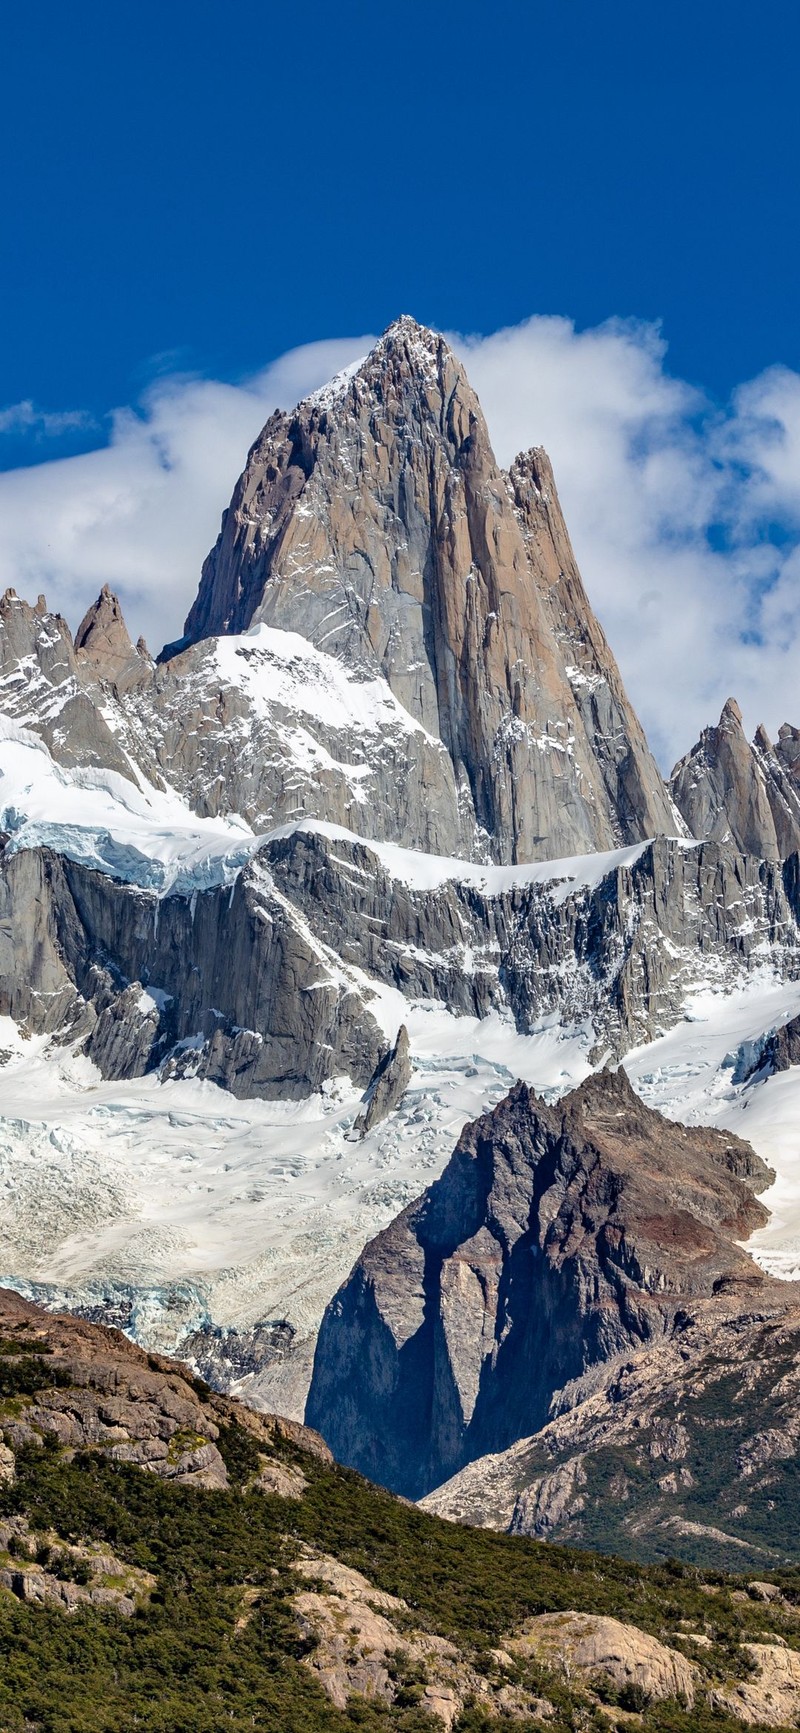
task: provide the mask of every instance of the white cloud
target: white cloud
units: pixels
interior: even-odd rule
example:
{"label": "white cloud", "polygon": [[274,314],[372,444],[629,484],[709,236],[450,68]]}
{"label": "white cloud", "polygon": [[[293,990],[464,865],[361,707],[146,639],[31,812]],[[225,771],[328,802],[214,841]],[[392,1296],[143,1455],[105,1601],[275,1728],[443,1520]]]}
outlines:
{"label": "white cloud", "polygon": [[[455,338],[485,410],[500,462],[535,442],[548,447],[588,592],[605,626],[635,704],[666,769],[734,692],[751,728],[762,719],[773,734],[781,720],[800,722],[800,376],[778,368],[741,387],[724,411],[666,371],[666,345],[653,326],[616,322],[579,334],[565,318],[534,318],[522,325],[484,338]],[[144,631],[153,647],[178,633],[247,449],[274,406],[289,406],[367,349],[371,338],[311,344],[292,352],[241,386],[173,375],[154,385],[137,408],[115,412],[109,446],[92,453],[0,475],[0,581],[34,597],[42,589],[74,624],[105,580],[120,592],[133,632]]]}
{"label": "white cloud", "polygon": [[275,406],[291,404],[368,348],[371,338],[313,343],[286,355],[241,387],[178,375],[158,380],[135,409],[123,408],[112,414],[110,444],[91,453],[0,473],[0,590],[10,585],[31,598],[41,592],[75,626],[105,581],[119,592],[133,636],[142,631],[153,649],[179,634],[197,587],[201,565],[218,532],[220,519],[249,447]]}
{"label": "white cloud", "polygon": [[781,720],[800,722],[800,562],[796,534],[800,521],[800,376],[776,368],[739,389],[725,412],[666,371],[666,345],[655,328],[619,321],[579,334],[567,320],[535,318],[520,327],[460,344],[474,384],[483,404],[500,460],[506,464],[522,445],[542,442],[552,458],[565,514],[589,593],[606,630],[632,698],[665,768],[693,742],[704,723],[716,720],[726,696],[736,694],[751,730],[761,719],[774,734]]}
{"label": "white cloud", "polygon": [[91,418],[84,410],[78,410],[52,413],[38,409],[29,398],[0,410],[0,434],[14,433],[50,437],[56,437],[68,431],[92,426]]}

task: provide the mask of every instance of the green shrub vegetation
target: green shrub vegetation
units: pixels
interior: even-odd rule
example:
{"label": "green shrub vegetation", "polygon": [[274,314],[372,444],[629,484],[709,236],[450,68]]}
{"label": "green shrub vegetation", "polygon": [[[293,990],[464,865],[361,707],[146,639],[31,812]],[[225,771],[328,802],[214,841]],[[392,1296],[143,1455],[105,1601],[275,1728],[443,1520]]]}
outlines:
{"label": "green shrub vegetation", "polygon": [[[606,1445],[583,1454],[582,1508],[573,1529],[581,1545],[601,1551],[622,1552],[644,1563],[662,1555],[665,1561],[679,1542],[687,1562],[710,1571],[726,1552],[718,1531],[732,1536],[724,1563],[760,1576],[774,1567],[800,1567],[800,1456],[782,1456],[777,1464],[742,1479],[738,1456],[752,1434],[752,1412],[757,1410],[760,1430],[785,1427],[785,1413],[773,1391],[796,1361],[800,1339],[792,1335],[781,1350],[750,1366],[747,1387],[722,1357],[710,1352],[698,1365],[694,1386],[677,1410],[669,1397],[658,1406],[657,1416],[662,1422],[679,1421],[689,1438],[685,1461],[691,1472],[690,1482],[666,1492],[659,1483],[671,1465],[650,1450],[652,1432],[644,1428],[623,1445]],[[570,1457],[570,1451],[554,1457],[534,1442],[521,1469],[518,1490]],[[675,1520],[695,1527],[674,1528]]]}
{"label": "green shrub vegetation", "polygon": [[[88,1451],[71,1459],[54,1445],[19,1452],[17,1481],[0,1493],[0,1516],[26,1516],[34,1533],[57,1535],[46,1566],[67,1572],[64,1545],[97,1542],[156,1579],[152,1596],[127,1620],[114,1610],[86,1607],[68,1615],[52,1607],[30,1605],[0,1591],[0,1728],[6,1733],[253,1733],[441,1733],[441,1724],[423,1709],[424,1677],[398,1648],[396,1701],[391,1707],[353,1698],[346,1712],[335,1709],[301,1661],[306,1651],[290,1603],[299,1583],[290,1562],[303,1542],[333,1554],[409,1604],[409,1623],[457,1640],[478,1670],[492,1671],[491,1647],[528,1615],[569,1608],[614,1614],[672,1641],[685,1621],[708,1626],[735,1673],[738,1643],[782,1618],[777,1610],[732,1597],[736,1582],[670,1560],[659,1568],[447,1524],[396,1500],[349,1471],[330,1467],[282,1445],[284,1457],[300,1465],[310,1484],[299,1502],[247,1489],[259,1459],[249,1435],[233,1423],[219,1441],[234,1484],[224,1493],[171,1484],[128,1464],[113,1464]],[[531,1665],[518,1676],[557,1704],[552,1733],[615,1726],[613,1706],[592,1706],[579,1692]],[[721,1733],[740,1725],[699,1705],[690,1714],[679,1706],[636,1702],[618,1707],[643,1709],[641,1724],[649,1733]],[[458,1733],[537,1728],[537,1721],[497,1722],[481,1707],[465,1708]],[[787,1596],[796,1597],[800,1580],[790,1573],[782,1581]]]}

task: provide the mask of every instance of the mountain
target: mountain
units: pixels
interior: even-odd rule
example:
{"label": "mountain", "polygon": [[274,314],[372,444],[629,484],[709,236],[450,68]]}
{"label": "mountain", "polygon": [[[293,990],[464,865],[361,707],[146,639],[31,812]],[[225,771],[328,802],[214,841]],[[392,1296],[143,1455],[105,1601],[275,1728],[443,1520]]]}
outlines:
{"label": "mountain", "polygon": [[[735,1295],[740,1327],[756,1312],[755,1338],[769,1314],[800,1332],[800,1308],[790,1289],[765,1277],[739,1245],[767,1216],[754,1195],[774,1178],[748,1145],[730,1134],[674,1124],[640,1102],[623,1072],[605,1069],[550,1107],[521,1083],[503,1102],[465,1130],[442,1177],[366,1247],[348,1280],[328,1306],[319,1334],[306,1416],[341,1460],[409,1497],[427,1493],[473,1458],[499,1452],[545,1427],[561,1393],[607,1363],[645,1351],[657,1362],[661,1344],[677,1338],[684,1352],[692,1311],[722,1313]],[[768,1380],[761,1410],[749,1408],[747,1429],[760,1432],[773,1390]]]}
{"label": "mountain", "polygon": [[[498,1103],[521,1076],[551,1104],[606,1061],[624,1059],[638,1091],[673,1117],[736,1127],[778,1171],[772,1216],[752,1241],[763,1267],[790,1276],[800,1265],[790,1134],[797,1078],[793,1029],[800,1012],[800,861],[787,828],[772,848],[760,823],[734,830],[681,796],[682,819],[648,751],[577,570],[546,455],[537,448],[501,471],[463,367],[441,337],[402,318],[359,365],[265,427],[248,458],[181,640],[156,659],[129,635],[119,602],[105,585],[74,635],[60,615],[7,591],[0,613],[0,1276],[49,1305],[116,1322],[147,1347],[181,1354],[222,1389],[244,1382],[252,1401],[302,1415],[321,1315],[364,1246],[443,1171],[464,1125]],[[774,756],[787,780],[795,774],[791,731],[783,730]],[[733,806],[733,770],[722,767],[718,802]]]}
{"label": "mountain", "polygon": [[245,631],[259,624],[297,633],[368,680],[382,678],[414,722],[445,748],[451,768],[429,792],[439,809],[437,836],[425,844],[440,853],[520,861],[606,849],[675,827],[677,821],[579,577],[546,454],[535,450],[519,458],[506,475],[496,464],[483,415],[461,365],[441,337],[405,317],[391,326],[365,361],[286,414],[273,415],[249,454],[187,620],[184,643]]}
{"label": "mountain", "polygon": [[673,1558],[659,1568],[460,1527],[413,1508],[337,1465],[314,1433],[210,1392],[181,1366],[138,1349],[117,1332],[43,1312],[0,1290],[0,1719],[7,1733],[127,1733],[133,1725],[147,1733],[212,1733],[219,1728],[288,1733],[344,1733],[356,1724],[368,1733],[468,1733],[511,1726],[561,1733],[608,1724],[641,1726],[648,1733],[691,1733],[749,1725],[789,1729],[800,1705],[800,1616],[796,1569],[737,1576],[683,1567]]}
{"label": "mountain", "polygon": [[413,848],[470,859],[522,862],[612,848],[681,827],[580,580],[545,453],[532,450],[504,472],[496,465],[482,412],[459,363],[442,338],[404,318],[391,327],[364,362],[293,410],[273,415],[249,455],[181,639],[154,666],[144,644],[131,644],[118,602],[105,588],[72,640],[63,620],[8,593],[0,606],[0,649],[7,713],[42,736],[61,764],[97,764],[157,788],[171,787],[201,816],[237,815],[258,830],[308,815]]}
{"label": "mountain", "polygon": [[698,742],[674,769],[669,783],[673,798],[692,835],[730,842],[739,850],[769,860],[785,860],[800,850],[800,731],[786,724],[780,728],[777,746],[773,746],[764,728],[759,726],[752,744],[748,743],[742,725],[742,714],[734,699],[726,701],[717,727],[704,730]]}

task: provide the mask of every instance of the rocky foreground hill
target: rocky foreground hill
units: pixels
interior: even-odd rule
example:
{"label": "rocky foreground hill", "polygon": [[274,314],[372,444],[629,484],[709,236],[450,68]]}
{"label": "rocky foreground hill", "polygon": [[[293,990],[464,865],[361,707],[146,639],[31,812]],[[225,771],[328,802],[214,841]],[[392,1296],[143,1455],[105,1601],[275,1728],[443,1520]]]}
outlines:
{"label": "rocky foreground hill", "polygon": [[115,1332],[39,1311],[3,1290],[0,1306],[0,1723],[11,1733],[216,1733],[220,1727],[276,1733],[342,1733],[355,1725],[373,1733],[474,1733],[510,1727],[556,1733],[639,1727],[646,1733],[728,1733],[741,1725],[789,1729],[800,1710],[800,1584],[796,1570],[767,1570],[733,1577],[677,1564],[648,1567],[515,1537],[468,1530],[415,1509],[335,1464],[317,1435],[214,1395],[181,1367],[141,1351]]}

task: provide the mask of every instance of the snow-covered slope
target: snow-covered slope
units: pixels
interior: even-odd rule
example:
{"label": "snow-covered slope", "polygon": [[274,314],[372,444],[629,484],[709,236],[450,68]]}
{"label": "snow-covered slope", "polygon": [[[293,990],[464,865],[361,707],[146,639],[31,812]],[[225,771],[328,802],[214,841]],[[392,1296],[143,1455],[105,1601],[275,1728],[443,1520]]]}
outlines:
{"label": "snow-covered slope", "polygon": [[0,1142],[0,1278],[29,1292],[43,1284],[52,1303],[83,1304],[118,1316],[130,1333],[149,1346],[179,1352],[187,1337],[211,1324],[246,1332],[259,1323],[287,1321],[296,1334],[296,1365],[275,1364],[259,1381],[261,1397],[302,1412],[314,1335],[325,1305],[375,1228],[386,1223],[441,1170],[464,1122],[504,1095],[520,1069],[557,1088],[588,1068],[579,1040],[564,1041],[556,1030],[525,1040],[499,1019],[455,1018],[442,1007],[420,1005],[408,1018],[414,1055],[414,1078],[399,1112],[360,1142],[350,1136],[360,1097],[346,1078],[306,1102],[241,1102],[207,1082],[160,1082],[152,1075],[123,1086],[105,1084],[90,1063],[35,1040],[25,1041],[7,1018],[0,1029],[2,1052]]}
{"label": "snow-covered slope", "polygon": [[114,771],[98,767],[62,768],[39,737],[0,715],[0,830],[8,833],[7,854],[44,847],[136,887],[184,894],[232,881],[260,841],[239,817],[212,819],[199,817],[174,790],[161,790],[143,782],[138,785]]}
{"label": "snow-covered slope", "polygon": [[[302,1415],[315,1335],[324,1307],[367,1241],[442,1170],[464,1123],[498,1101],[518,1076],[545,1092],[561,1095],[590,1071],[586,1037],[565,1035],[556,1023],[523,1037],[501,1018],[454,1017],[441,1005],[403,1006],[411,1038],[414,1077],[400,1109],[359,1143],[351,1140],[359,1096],[345,1078],[304,1103],[239,1101],[207,1082],[159,1082],[151,1075],[123,1086],[104,1084],[89,1063],[34,1040],[24,1041],[7,1019],[0,1034],[5,1062],[0,1081],[1,1279],[53,1304],[77,1305],[117,1321],[146,1346],[189,1355],[222,1378],[243,1376],[253,1399]],[[800,985],[780,986],[766,974],[733,994],[710,990],[692,997],[684,1024],[627,1058],[627,1069],[644,1099],[677,1119],[730,1127],[749,1139],[779,1177],[764,1200],[775,1213],[750,1247],[765,1270],[800,1280],[800,1069],[748,1083],[737,1081],[737,1067],[763,1032],[800,1011]],[[278,1353],[248,1351],[254,1329],[289,1324]]]}
{"label": "snow-covered slope", "polygon": [[625,1068],[643,1099],[667,1115],[690,1124],[708,1124],[726,1128],[747,1139],[776,1173],[776,1181],[762,1197],[772,1214],[768,1225],[754,1234],[747,1247],[770,1275],[800,1281],[800,1067],[766,1077],[757,1067],[765,1036],[798,1014],[800,985],[777,985],[767,972],[730,992],[707,991],[692,994],[686,1004],[686,1019],[658,1040],[625,1056]]}

